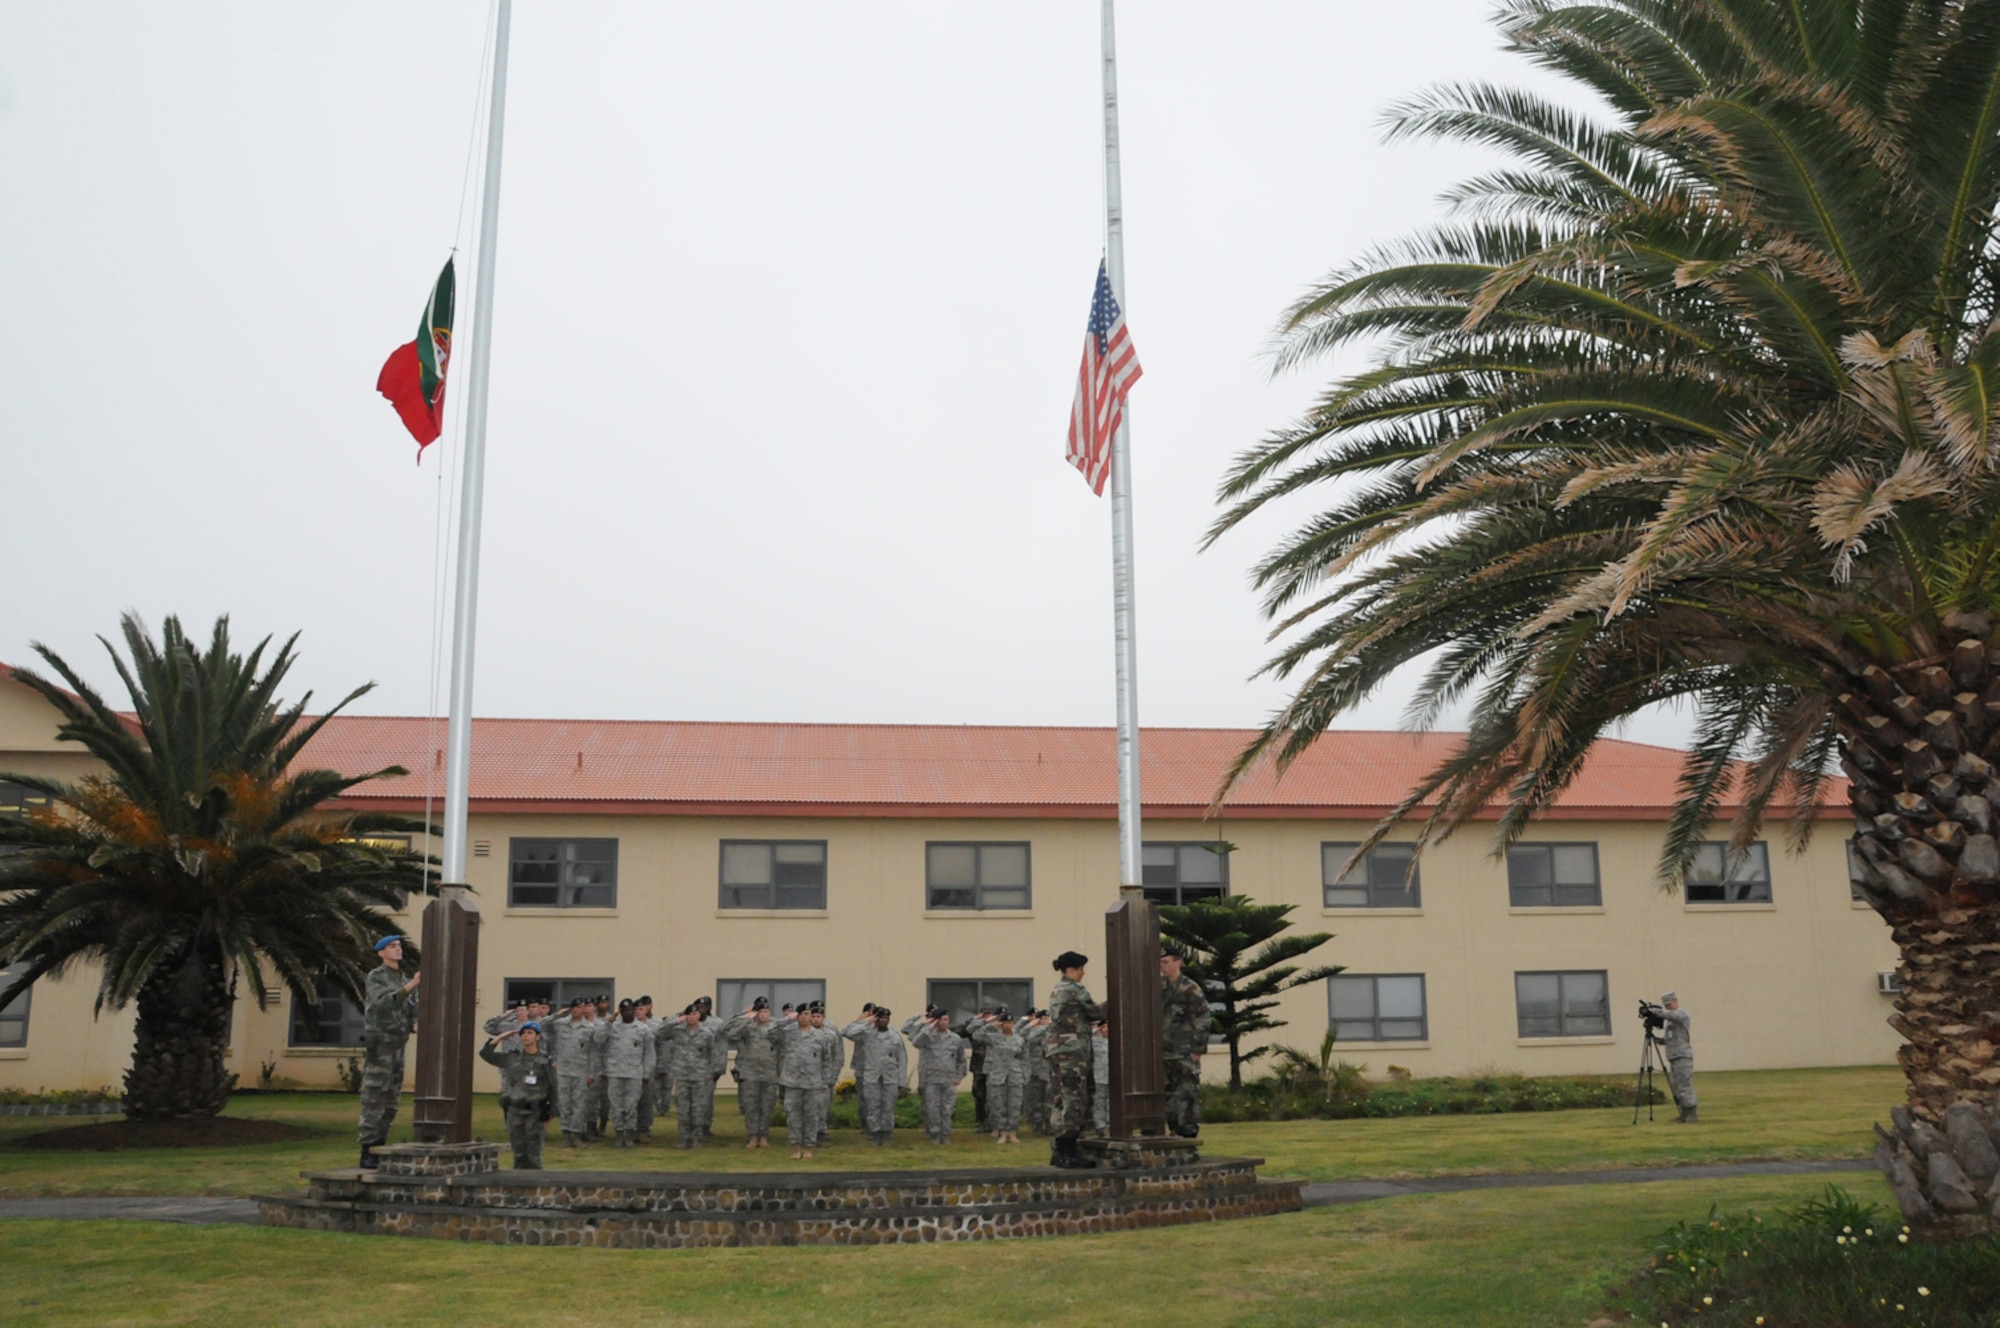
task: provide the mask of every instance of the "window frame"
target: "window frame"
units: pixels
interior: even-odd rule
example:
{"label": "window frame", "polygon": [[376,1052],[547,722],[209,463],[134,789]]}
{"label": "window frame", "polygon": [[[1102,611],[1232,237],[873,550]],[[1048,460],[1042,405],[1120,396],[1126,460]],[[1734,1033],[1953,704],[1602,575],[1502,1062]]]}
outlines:
{"label": "window frame", "polygon": [[[1197,891],[1193,899],[1227,899],[1230,894],[1230,860],[1233,852],[1209,840],[1195,841],[1143,841],[1141,848],[1141,878],[1144,897],[1155,905],[1178,906],[1190,902],[1189,891]],[[1190,851],[1200,851],[1218,863],[1218,881],[1188,883],[1184,878],[1183,862]],[[1157,885],[1145,880],[1154,865],[1145,861],[1148,852],[1171,851],[1175,859],[1171,868],[1175,878],[1171,885]]]}
{"label": "window frame", "polygon": [[[1612,1035],[1608,970],[1518,970],[1514,972],[1517,1020],[1517,1037],[1523,1040],[1535,1040],[1608,1037]],[[1557,981],[1556,1016],[1559,1032],[1530,1032],[1526,1026],[1520,986],[1522,978],[1555,977]],[[1596,978],[1602,983],[1603,995],[1602,1028],[1570,1030],[1570,1003],[1567,988],[1569,979],[1583,977]]]}
{"label": "window frame", "polygon": [[[1420,862],[1414,842],[1387,842],[1373,846],[1356,867],[1368,875],[1359,885],[1326,879],[1335,861],[1343,861],[1362,841],[1322,841],[1321,846],[1321,905],[1323,909],[1363,910],[1368,909],[1422,909]],[[1378,885],[1372,878],[1372,869],[1376,852],[1383,849],[1410,850],[1410,862],[1405,885],[1394,886]],[[1330,898],[1330,891],[1361,889],[1367,893],[1367,903],[1339,903]],[[1377,892],[1402,896],[1401,900],[1377,902]],[[1336,851],[1340,851],[1337,860],[1330,856]]]}
{"label": "window frame", "polygon": [[[365,1010],[363,1005],[334,984],[322,982],[313,1006],[316,1026],[323,1030],[332,1022],[335,1026],[334,1038],[330,1040],[321,1038],[304,1039],[300,1037],[301,1003],[295,993],[292,998],[292,1007],[287,1020],[286,1050],[346,1050],[362,1048],[365,1041]],[[322,1011],[330,1001],[339,1001],[342,1007],[339,1018],[329,1021]],[[353,1041],[344,1040],[351,1032]]]}
{"label": "window frame", "polygon": [[[779,1017],[783,1002],[777,989],[782,986],[816,987],[818,994],[808,997],[808,1002],[812,1000],[826,1001],[826,979],[753,977],[749,978],[720,978],[716,980],[715,1015],[725,1021],[738,1015],[760,994],[769,997],[774,1020]],[[726,996],[726,988],[738,987],[740,1004],[734,1003]],[[762,991],[751,990],[760,987],[766,989]],[[796,1007],[800,1002],[790,1001]]]}
{"label": "window frame", "polygon": [[[1745,851],[1744,864],[1755,862],[1761,868],[1761,878],[1737,880],[1733,871],[1713,881],[1696,881],[1693,876],[1695,864],[1691,863],[1688,877],[1683,886],[1684,903],[1713,905],[1768,904],[1773,903],[1769,853],[1766,841],[1757,840]],[[1717,849],[1722,869],[1728,870],[1728,841],[1703,841],[1697,851],[1697,858],[1708,849]],[[1739,887],[1748,887],[1749,893],[1739,898],[1730,897],[1732,891]],[[1717,893],[1696,895],[1696,888]],[[1852,894],[1852,871],[1850,866],[1850,885]]]}
{"label": "window frame", "polygon": [[[773,912],[782,911],[814,912],[827,910],[830,855],[827,839],[746,839],[724,838],[718,841],[718,908],[727,911]],[[776,853],[779,848],[816,847],[820,853],[817,903],[789,904],[779,902],[781,888],[800,888],[796,886],[785,887],[778,880]],[[771,880],[763,884],[731,885],[726,876],[730,849],[759,847],[769,850]],[[760,888],[769,892],[770,902],[759,904],[731,902],[729,892]]]}
{"label": "window frame", "polygon": [[523,1003],[529,1003],[529,999],[517,990],[517,984],[538,986],[547,985],[553,993],[548,1001],[552,1015],[564,1007],[568,999],[575,997],[593,997],[604,995],[616,1002],[616,985],[614,979],[608,976],[599,978],[555,977],[505,977],[502,982],[502,1011],[510,1010]]}
{"label": "window frame", "polygon": [[[12,1001],[0,1008],[0,1048],[23,1049],[28,1046],[31,1026],[33,988],[32,983]],[[0,989],[10,983],[30,967],[26,962],[20,962],[0,967]],[[18,1038],[9,1033],[10,1025],[19,1024]]]}
{"label": "window frame", "polygon": [[[1348,973],[1344,972],[1327,977],[1328,1028],[1336,1032],[1336,1045],[1343,1042],[1405,1043],[1429,1041],[1427,976],[1423,973]],[[1413,1035],[1383,1035],[1382,1026],[1385,1022],[1408,1022],[1406,1015],[1386,1019],[1381,1012],[1381,982],[1385,979],[1414,979],[1418,985],[1421,1012],[1416,1018],[1421,1030]],[[1338,1032],[1340,1024],[1363,1022],[1357,1019],[1336,1017],[1334,1006],[1335,984],[1365,980],[1371,984],[1371,999],[1374,1013],[1368,1021],[1373,1027],[1372,1035],[1366,1037],[1345,1035]]]}
{"label": "window frame", "polygon": [[[1033,909],[1033,882],[1032,841],[979,841],[948,840],[925,842],[925,911],[956,913],[1002,912],[1027,912]],[[939,887],[934,884],[932,856],[935,849],[971,848],[975,853],[972,904],[937,903],[936,895]],[[985,879],[986,852],[992,849],[1020,849],[1024,860],[1024,874],[1021,884],[989,885]],[[988,889],[1021,892],[1024,901],[1019,904],[987,904],[985,900]],[[941,888],[958,890],[966,887],[948,886]]]}
{"label": "window frame", "polygon": [[[935,988],[939,984],[958,986],[970,985],[975,989],[971,1005],[962,1015],[953,1007],[948,1005],[942,1007],[952,1012],[952,1022],[955,1026],[978,1011],[979,1003],[990,998],[1000,1005],[1004,1005],[1019,1018],[1026,1009],[1034,1008],[1034,981],[1033,977],[937,978],[925,979],[925,999],[927,1005],[943,1005],[937,1000]],[[989,996],[986,989],[989,985],[1013,988],[1025,987],[1027,991],[1027,1004],[1018,1008],[1009,1001],[996,996]]]}
{"label": "window frame", "polygon": [[[1507,856],[1509,908],[1603,908],[1603,873],[1598,841],[1531,841],[1510,845]],[[1578,883],[1557,881],[1555,875],[1555,850],[1585,848],[1590,849],[1593,879],[1588,888],[1592,895],[1589,899],[1563,898],[1561,891],[1575,891],[1587,888]],[[1549,883],[1546,887],[1518,885],[1514,877],[1515,855],[1539,852],[1547,855]],[[1547,889],[1547,901],[1523,899],[1523,891]]]}
{"label": "window frame", "polygon": [[[555,912],[576,909],[614,910],[618,907],[619,839],[615,837],[587,836],[510,836],[509,841],[506,906],[510,909],[531,909]],[[519,882],[515,873],[524,862],[520,856],[524,845],[560,845],[556,862],[558,879],[552,882]],[[592,863],[609,862],[609,882],[585,882],[580,884],[568,878],[577,860],[569,855],[572,845],[610,845],[609,859],[583,859]],[[522,901],[516,894],[523,887],[538,890],[553,888],[557,893],[555,902]],[[609,902],[576,902],[576,892],[585,889],[609,891]]]}

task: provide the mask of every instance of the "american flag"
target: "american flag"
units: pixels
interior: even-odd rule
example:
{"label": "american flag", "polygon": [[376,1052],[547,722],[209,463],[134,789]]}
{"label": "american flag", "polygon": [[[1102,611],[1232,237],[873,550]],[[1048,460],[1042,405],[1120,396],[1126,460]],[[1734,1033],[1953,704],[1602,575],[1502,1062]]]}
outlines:
{"label": "american flag", "polygon": [[1112,292],[1105,265],[1101,262],[1097,277],[1068,436],[1067,459],[1079,469],[1096,494],[1101,497],[1112,466],[1112,439],[1122,421],[1126,396],[1143,373],[1120,308]]}

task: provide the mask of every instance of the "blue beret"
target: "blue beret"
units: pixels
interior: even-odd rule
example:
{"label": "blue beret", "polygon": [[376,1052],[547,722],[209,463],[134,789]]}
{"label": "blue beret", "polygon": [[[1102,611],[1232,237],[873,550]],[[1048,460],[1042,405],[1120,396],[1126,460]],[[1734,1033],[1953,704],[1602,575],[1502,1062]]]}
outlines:
{"label": "blue beret", "polygon": [[542,1031],[540,1022],[531,1020],[522,1025],[520,1031],[533,1030],[539,1033]]}
{"label": "blue beret", "polygon": [[393,942],[399,942],[407,938],[401,935],[390,935],[382,938],[376,942],[373,948],[375,952],[379,953],[388,945]]}

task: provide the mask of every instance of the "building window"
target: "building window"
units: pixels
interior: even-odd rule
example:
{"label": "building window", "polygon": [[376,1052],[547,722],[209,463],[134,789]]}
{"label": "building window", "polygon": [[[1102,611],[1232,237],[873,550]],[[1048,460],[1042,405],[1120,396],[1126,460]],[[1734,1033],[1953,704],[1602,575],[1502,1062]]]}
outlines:
{"label": "building window", "polygon": [[927,1003],[949,1010],[953,1025],[960,1024],[977,1012],[982,1001],[990,1001],[1019,1017],[1033,1005],[1033,983],[1031,979],[932,979],[927,982]]}
{"label": "building window", "polygon": [[825,999],[825,980],[789,979],[724,979],[717,982],[715,1015],[726,1020],[746,1011],[758,996],[767,997],[775,1019],[787,1003],[794,1007]]}
{"label": "building window", "polygon": [[363,1046],[365,1029],[364,1013],[360,1004],[339,987],[324,982],[319,989],[317,1002],[304,1002],[294,996],[288,1044],[295,1047],[323,1047],[356,1048]]}
{"label": "building window", "polygon": [[1329,1021],[1338,1041],[1372,1041],[1426,1040],[1428,1036],[1425,979],[1422,974],[1361,975],[1343,974],[1328,979]]}
{"label": "building window", "polygon": [[1740,856],[1731,861],[1726,842],[1708,842],[1700,845],[1686,878],[1685,890],[1687,902],[1743,903],[1748,902],[1768,903],[1772,900],[1766,843],[1758,840]]}
{"label": "building window", "polygon": [[1146,899],[1156,904],[1179,905],[1202,899],[1220,899],[1228,894],[1228,853],[1215,843],[1194,842],[1190,843],[1146,843],[1142,845],[1142,882]]}
{"label": "building window", "polygon": [[583,998],[612,997],[616,993],[613,979],[607,978],[508,978],[503,981],[503,1010],[510,1010],[527,1003],[546,1003],[552,1007],[552,1013],[561,1009],[572,999]]}
{"label": "building window", "polygon": [[[32,987],[24,990],[11,1001],[0,1007],[0,1047],[13,1048],[25,1047],[27,1043]],[[0,969],[0,991],[4,989],[29,970],[27,964],[17,964]]]}
{"label": "building window", "polygon": [[1602,906],[1602,896],[1596,843],[1556,844],[1520,844],[1509,849],[1507,860],[1511,907]]}
{"label": "building window", "polygon": [[510,840],[509,907],[610,908],[616,907],[617,857],[618,840],[612,838],[574,839],[517,838]]}
{"label": "building window", "polygon": [[1608,1036],[1611,1032],[1606,971],[1597,971],[1517,972],[1515,976],[1518,1032],[1521,1038]]}
{"label": "building window", "polygon": [[1029,844],[1025,843],[929,843],[926,855],[927,908],[935,910],[1028,909],[1031,901]]}
{"label": "building window", "polygon": [[0,818],[17,819],[24,817],[29,811],[46,809],[52,804],[46,795],[28,790],[25,786],[15,783],[0,781]]}
{"label": "building window", "polygon": [[826,841],[762,841],[722,840],[720,851],[720,907],[727,909],[799,909],[818,910],[826,908],[827,850]]}
{"label": "building window", "polygon": [[1420,875],[1415,866],[1415,845],[1405,844],[1380,844],[1370,849],[1366,855],[1342,875],[1340,870],[1359,845],[1353,842],[1322,844],[1323,907],[1384,908],[1420,908]]}

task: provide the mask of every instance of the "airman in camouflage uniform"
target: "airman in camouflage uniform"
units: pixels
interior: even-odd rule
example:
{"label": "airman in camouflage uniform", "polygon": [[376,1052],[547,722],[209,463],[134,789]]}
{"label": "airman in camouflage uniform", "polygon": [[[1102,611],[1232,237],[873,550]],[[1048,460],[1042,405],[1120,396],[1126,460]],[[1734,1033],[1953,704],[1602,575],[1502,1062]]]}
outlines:
{"label": "airman in camouflage uniform", "polygon": [[367,976],[364,999],[364,1049],[358,1131],[361,1168],[373,1168],[375,1146],[385,1143],[398,1111],[404,1075],[405,1048],[418,1012],[417,990],[421,973],[405,979],[401,971],[402,937],[392,935],[377,942],[375,949],[382,962]]}
{"label": "airman in camouflage uniform", "polygon": [[[652,1128],[656,1114],[664,1114],[668,1105],[663,1058],[658,1055],[656,1049],[652,1072],[642,1081],[636,1113],[638,1142],[650,1144]],[[648,995],[643,995],[635,1000],[635,1022],[645,1025],[650,1036],[656,1037],[665,1021],[655,1016],[653,999]]]}
{"label": "airman in camouflage uniform", "polygon": [[1023,1093],[1028,1075],[1027,1046],[1010,1011],[1002,1006],[990,1016],[982,1016],[973,1022],[973,1040],[984,1050],[988,1099],[988,1119],[997,1144],[1017,1144]]}
{"label": "airman in camouflage uniform", "polygon": [[968,1041],[971,1088],[976,1128],[983,1132],[990,1129],[988,1114],[988,1091],[985,1068],[985,1049],[972,1036],[975,1020],[990,1017],[998,1008],[997,1000],[983,999],[978,1004],[976,1012],[964,1022],[955,1024],[952,1030]]}
{"label": "airman in camouflage uniform", "polygon": [[1183,975],[1184,952],[1172,945],[1162,947],[1161,978],[1165,1064],[1166,1120],[1172,1133],[1191,1139],[1199,1134],[1201,1058],[1206,1049],[1212,1014],[1205,994],[1197,983]]}
{"label": "airman in camouflage uniform", "polygon": [[1062,976],[1051,992],[1048,1008],[1051,1023],[1044,1050],[1050,1064],[1052,1088],[1051,1126],[1054,1136],[1050,1164],[1064,1168],[1089,1168],[1077,1142],[1090,1123],[1091,1052],[1090,1025],[1106,1018],[1104,1007],[1094,1000],[1082,982],[1088,959],[1079,953],[1069,950],[1056,958],[1053,966]]}
{"label": "airman in camouflage uniform", "polygon": [[723,1036],[724,1021],[714,1015],[712,998],[703,995],[695,1003],[701,1014],[703,1030],[708,1034],[711,1051],[710,1070],[706,1086],[698,1091],[696,1104],[697,1108],[698,1142],[706,1144],[712,1137],[715,1098],[718,1082],[728,1068],[729,1048]]}
{"label": "airman in camouflage uniform", "polygon": [[818,1102],[819,1112],[815,1123],[814,1140],[818,1146],[827,1146],[830,1142],[830,1113],[835,1089],[841,1077],[846,1058],[846,1047],[836,1030],[826,1028],[823,1002],[815,1001],[810,1006],[812,1027],[827,1034],[830,1040],[831,1050],[826,1069],[824,1083],[825,1092]]}
{"label": "airman in camouflage uniform", "polygon": [[502,1052],[518,1051],[522,1047],[517,1033],[526,1022],[535,1022],[545,1030],[550,1022],[550,1008],[546,1003],[525,1002],[487,1019],[483,1026],[485,1033],[498,1039],[496,1049]]}
{"label": "airman in camouflage uniform", "polygon": [[645,1081],[653,1072],[655,1061],[653,1029],[637,1020],[634,1002],[620,1001],[618,1018],[608,1025],[603,1044],[608,1097],[612,1113],[611,1120],[617,1148],[635,1147],[637,1131],[637,1106]]}
{"label": "airman in camouflage uniform", "polygon": [[599,1082],[591,1067],[601,1059],[601,1046],[607,1026],[597,1019],[594,1001],[574,1001],[566,1014],[554,1022],[552,1043],[554,1047],[558,1080],[558,1102],[564,1145],[572,1148],[584,1146],[590,1126],[590,1114]]}
{"label": "airman in camouflage uniform", "polygon": [[912,1016],[902,1027],[902,1033],[918,1051],[918,1080],[925,1131],[934,1144],[949,1144],[959,1084],[969,1070],[966,1040],[951,1030],[949,1012],[933,1007],[922,1016]]}
{"label": "airman in camouflage uniform", "polygon": [[788,1133],[793,1146],[793,1158],[811,1159],[828,1089],[828,1065],[841,1060],[841,1045],[838,1036],[821,1026],[812,1024],[812,1006],[799,1006],[793,1023],[773,1026],[784,1029],[781,1035],[778,1082],[784,1094]]}
{"label": "airman in camouflage uniform", "polygon": [[1051,1094],[1050,1064],[1044,1052],[1049,1025],[1046,1010],[1030,1011],[1030,1017],[1021,1031],[1026,1050],[1028,1074],[1023,1096],[1023,1116],[1034,1131],[1045,1136],[1050,1133],[1049,1109]]}
{"label": "airman in camouflage uniform", "polygon": [[480,1057],[501,1070],[500,1103],[508,1128],[515,1169],[541,1169],[544,1130],[554,1102],[554,1076],[547,1056],[540,1050],[540,1024],[530,1020],[515,1030],[518,1050],[499,1050],[505,1039],[495,1034],[480,1051]]}
{"label": "airman in camouflage uniform", "polygon": [[854,1043],[853,1060],[863,1129],[873,1146],[886,1146],[895,1128],[895,1105],[899,1091],[908,1085],[907,1050],[900,1034],[890,1028],[891,1011],[886,1007],[870,1006],[863,1017],[842,1029],[842,1036]]}
{"label": "airman in camouflage uniform", "polygon": [[768,998],[757,997],[750,1010],[730,1020],[723,1026],[726,1045],[735,1046],[739,1109],[745,1119],[746,1149],[767,1148],[778,1085],[781,1026],[773,1021]]}
{"label": "airman in camouflage uniform", "polygon": [[657,1035],[678,1120],[680,1149],[697,1147],[702,1138],[699,1100],[704,1091],[712,1092],[711,1068],[714,1055],[713,1030],[702,1022],[700,1011],[691,1004],[677,1017],[662,1024]]}
{"label": "airman in camouflage uniform", "polygon": [[[605,1043],[601,1039],[592,1045],[589,1072],[594,1081],[591,1090],[591,1103],[589,1109],[591,1137],[602,1137],[609,1125],[610,1113],[605,1057]],[[607,1030],[614,1019],[610,996],[599,996],[594,1005],[596,1023]]]}
{"label": "airman in camouflage uniform", "polygon": [[1676,992],[1666,992],[1661,999],[1666,1022],[1663,1031],[1672,1094],[1679,1110],[1678,1123],[1697,1123],[1697,1103],[1693,1081],[1693,1054],[1691,1042],[1691,1015],[1680,1008]]}

